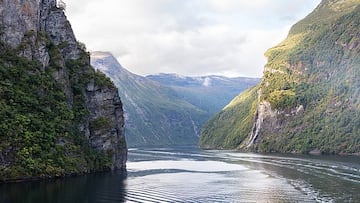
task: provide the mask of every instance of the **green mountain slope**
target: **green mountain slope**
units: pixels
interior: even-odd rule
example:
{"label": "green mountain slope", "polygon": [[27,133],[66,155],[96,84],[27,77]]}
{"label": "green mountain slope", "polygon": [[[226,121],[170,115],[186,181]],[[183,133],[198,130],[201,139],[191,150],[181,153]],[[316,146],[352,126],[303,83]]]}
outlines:
{"label": "green mountain slope", "polygon": [[201,125],[207,120],[206,112],[180,98],[175,91],[168,87],[164,86],[159,83],[138,75],[131,73],[122,67],[114,57],[110,53],[102,52],[93,52],[91,59],[93,66],[107,75],[112,78],[116,86],[120,88],[119,93],[124,104],[126,124],[126,138],[129,146],[148,146],[171,145],[184,145],[195,144],[198,142]]}
{"label": "green mountain slope", "polygon": [[[203,130],[200,145],[206,147],[240,148],[248,150],[262,151],[304,153],[314,151],[319,151],[323,153],[360,153],[360,147],[360,26],[360,0],[323,0],[319,6],[304,19],[292,27],[287,38],[281,43],[265,52],[269,62],[265,66],[263,81],[255,88],[257,95],[248,100],[249,96],[242,93],[233,104],[233,108],[227,108],[208,123]],[[226,130],[230,134],[222,135],[223,126],[217,123],[231,123],[232,119],[243,120],[252,116],[252,123],[245,122],[233,124]],[[231,114],[226,111],[232,111],[235,106],[248,109]],[[258,103],[255,111],[251,109],[254,103]],[[227,143],[235,137],[239,138],[235,142]],[[230,115],[225,120],[221,120],[223,115]],[[225,139],[217,139],[221,135]],[[251,112],[249,114],[243,113],[243,111]]]}
{"label": "green mountain slope", "polygon": [[248,88],[254,86],[262,80],[258,78],[248,78],[244,77],[230,78],[222,76],[211,75],[209,76],[199,76],[195,77],[183,76],[175,74],[166,74],[162,74],[145,76],[147,78],[156,81],[164,85],[172,88],[181,98],[207,112],[209,118],[214,115],[226,106],[229,101],[241,92],[242,92]]}
{"label": "green mountain slope", "polygon": [[[203,128],[201,137],[200,138],[201,147],[206,148],[235,148],[240,145],[242,141],[246,138],[249,131],[251,130],[253,121],[253,114],[255,113],[257,104],[256,93],[256,89],[255,87],[246,91],[236,98],[230,103],[219,113],[207,122]],[[243,126],[240,128],[234,128],[234,126]]]}
{"label": "green mountain slope", "polygon": [[166,74],[152,75],[144,77],[131,73],[122,67],[114,57],[110,53],[102,52],[92,52],[92,63],[94,67],[103,72],[111,78],[119,88],[119,93],[124,103],[126,122],[127,139],[129,146],[172,145],[194,145],[198,143],[202,125],[212,116],[218,111],[222,109],[232,98],[245,89],[258,83],[261,79],[253,78],[229,78],[218,76],[190,77],[175,75],[177,74]]}

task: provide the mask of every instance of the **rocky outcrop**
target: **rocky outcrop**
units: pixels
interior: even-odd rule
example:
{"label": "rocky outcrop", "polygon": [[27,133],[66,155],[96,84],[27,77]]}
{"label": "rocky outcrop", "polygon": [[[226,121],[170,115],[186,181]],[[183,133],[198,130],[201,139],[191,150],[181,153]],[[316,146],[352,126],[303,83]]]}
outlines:
{"label": "rocky outcrop", "polygon": [[40,14],[40,31],[45,31],[55,45],[61,45],[60,48],[62,54],[65,60],[70,59],[76,59],[79,57],[80,51],[78,44],[70,24],[65,15],[62,9],[56,7],[56,0],[43,0],[42,7]]}
{"label": "rocky outcrop", "polygon": [[31,30],[35,31],[39,30],[40,10],[40,2],[35,0],[31,1],[13,0],[3,0],[0,4],[1,4],[0,11],[1,20],[0,24],[2,33],[1,40],[14,48],[20,45],[26,33]]}
{"label": "rocky outcrop", "polygon": [[249,147],[254,144],[257,139],[264,124],[264,120],[265,122],[266,120],[265,125],[266,124],[273,127],[274,129],[277,120],[276,117],[277,112],[274,112],[271,108],[271,104],[265,101],[264,102],[260,102],[255,116],[255,120],[250,136],[247,147],[248,146]]}
{"label": "rocky outcrop", "polygon": [[125,167],[127,158],[126,155],[127,150],[126,147],[125,139],[124,120],[122,104],[116,88],[112,87],[101,87],[96,85],[92,79],[86,89],[86,106],[90,113],[82,127],[85,132],[85,134],[94,148],[99,151],[104,151],[112,154],[112,169],[121,169]]}
{"label": "rocky outcrop", "polygon": [[[300,105],[295,108],[288,110],[284,110],[274,109],[269,102],[265,101],[259,101],[259,104],[255,116],[254,122],[249,138],[247,145],[247,148],[249,148],[256,144],[256,142],[260,134],[264,134],[266,137],[266,134],[272,134],[281,133],[282,126],[287,124],[288,121],[292,119],[296,119],[296,116],[300,115],[304,110],[303,105]],[[298,120],[302,118],[297,117]]]}
{"label": "rocky outcrop", "polygon": [[[34,75],[39,74],[51,74],[53,78],[61,88],[66,98],[67,108],[72,111],[75,116],[72,122],[77,126],[77,130],[71,132],[79,132],[78,136],[86,138],[87,142],[78,147],[84,147],[88,144],[97,152],[111,158],[111,169],[124,169],[126,164],[127,149],[125,139],[124,120],[123,115],[122,104],[118,94],[117,88],[102,75],[94,70],[90,65],[90,58],[83,45],[79,44],[76,39],[70,24],[65,15],[62,7],[58,7],[56,0],[0,0],[0,40],[1,46],[20,57],[36,64],[40,64],[40,67],[32,67],[37,71],[29,73]],[[56,138],[57,144],[62,146],[68,143],[79,145],[65,136]],[[97,166],[96,170],[91,162],[88,166],[81,164],[83,168],[81,172],[106,169],[107,166]],[[43,96],[41,88],[39,86],[38,95]],[[86,162],[95,158],[84,158]],[[2,156],[2,159],[10,160]],[[77,156],[73,153],[71,156]],[[13,156],[10,152],[9,156]]]}
{"label": "rocky outcrop", "polygon": [[[14,48],[20,45],[30,31],[37,35],[37,32],[42,31],[46,33],[51,39],[54,44],[57,45],[64,43],[64,45],[61,49],[63,55],[65,59],[73,59],[78,58],[80,51],[75,37],[70,24],[64,14],[63,10],[57,7],[56,0],[33,0],[29,1],[15,0],[4,0],[1,2],[0,15],[2,19],[0,26],[2,31],[1,40]],[[44,51],[40,46],[39,52]],[[42,59],[42,55],[40,55],[37,59]],[[40,53],[32,52],[34,55]]]}

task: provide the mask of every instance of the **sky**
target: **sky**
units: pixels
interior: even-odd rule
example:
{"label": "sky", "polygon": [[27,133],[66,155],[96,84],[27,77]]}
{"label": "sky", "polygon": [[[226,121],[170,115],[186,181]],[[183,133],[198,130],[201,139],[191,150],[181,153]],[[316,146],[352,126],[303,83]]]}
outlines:
{"label": "sky", "polygon": [[261,77],[266,60],[264,53],[267,49],[281,42],[286,36],[291,26],[311,12],[321,0],[100,0],[63,0],[66,4],[66,14],[71,23],[78,41],[85,43],[88,51],[110,51],[125,68],[136,74],[144,75],[163,73],[173,73],[190,76],[221,75],[232,77],[244,76],[249,77]]}

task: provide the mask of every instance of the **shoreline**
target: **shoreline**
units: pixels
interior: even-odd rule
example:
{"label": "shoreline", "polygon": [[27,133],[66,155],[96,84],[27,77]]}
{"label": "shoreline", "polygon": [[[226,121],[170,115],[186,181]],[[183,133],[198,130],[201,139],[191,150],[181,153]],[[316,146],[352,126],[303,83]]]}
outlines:
{"label": "shoreline", "polygon": [[120,172],[124,174],[126,177],[127,173],[127,169],[125,167],[124,169],[112,170],[94,171],[78,173],[70,174],[66,174],[61,176],[57,176],[37,177],[26,177],[11,179],[4,180],[0,180],[0,187],[1,185],[14,184],[21,183],[40,182],[50,182],[59,180],[63,180],[72,178],[84,176],[94,174],[98,174],[112,172]]}

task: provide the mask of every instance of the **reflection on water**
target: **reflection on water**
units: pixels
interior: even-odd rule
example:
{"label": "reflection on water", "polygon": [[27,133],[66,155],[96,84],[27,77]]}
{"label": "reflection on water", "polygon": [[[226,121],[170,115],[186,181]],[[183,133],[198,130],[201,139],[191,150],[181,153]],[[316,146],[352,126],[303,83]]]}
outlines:
{"label": "reflection on water", "polygon": [[117,172],[113,173],[101,173],[71,178],[54,180],[41,182],[33,182],[9,184],[0,185],[0,203],[15,203],[19,202],[28,203],[47,203],[78,202],[124,202],[124,200],[126,189],[125,183],[126,177],[126,173],[122,172]]}
{"label": "reflection on water", "polygon": [[185,148],[129,149],[129,155],[128,170],[127,174],[121,172],[96,174],[55,181],[0,185],[0,202],[80,202],[271,202],[360,202],[360,157],[323,156],[265,155],[246,153],[239,153],[231,151],[201,151],[194,147]]}

